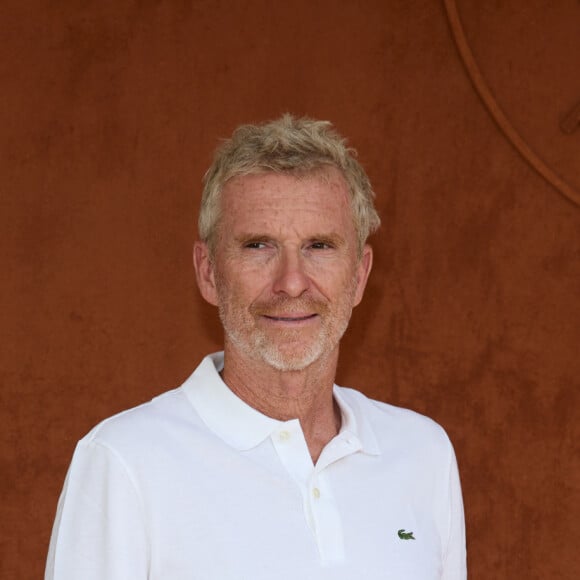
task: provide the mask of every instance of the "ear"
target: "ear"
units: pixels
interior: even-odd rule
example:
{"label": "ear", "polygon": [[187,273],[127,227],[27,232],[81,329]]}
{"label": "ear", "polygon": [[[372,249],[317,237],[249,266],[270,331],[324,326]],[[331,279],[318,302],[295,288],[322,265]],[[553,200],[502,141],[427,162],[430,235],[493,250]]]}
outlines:
{"label": "ear", "polygon": [[363,249],[362,255],[356,267],[356,286],[355,297],[353,306],[357,306],[361,302],[367,282],[370,273],[372,268],[373,258],[373,252],[370,245],[366,244]]}
{"label": "ear", "polygon": [[203,298],[212,305],[217,306],[218,302],[215,280],[214,265],[210,255],[209,249],[206,243],[199,241],[194,243],[193,252],[193,261],[198,287]]}

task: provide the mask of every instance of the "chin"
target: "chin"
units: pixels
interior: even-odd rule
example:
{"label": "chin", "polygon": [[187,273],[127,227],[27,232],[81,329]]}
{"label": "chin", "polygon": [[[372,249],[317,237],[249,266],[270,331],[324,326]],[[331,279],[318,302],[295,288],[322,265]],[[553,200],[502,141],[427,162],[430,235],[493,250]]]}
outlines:
{"label": "chin", "polygon": [[[263,332],[255,333],[251,336],[230,330],[227,335],[232,345],[236,347],[238,351],[257,362],[263,363],[280,372],[298,372],[306,369],[316,362],[328,357],[336,349],[338,342],[333,340],[327,332],[319,333],[315,336],[305,337],[300,333],[288,332],[283,336],[272,336]],[[336,333],[339,339],[342,333]]]}
{"label": "chin", "polygon": [[269,351],[260,353],[263,361],[270,366],[277,370],[282,372],[301,371],[305,369],[315,362],[319,357],[319,353],[310,353],[300,356],[291,356],[282,354],[278,352],[273,352]]}
{"label": "chin", "polygon": [[254,351],[260,359],[271,367],[282,372],[300,371],[304,370],[325,356],[325,350],[324,345],[319,342],[313,345],[309,344],[278,346],[270,342],[265,344],[257,345]]}
{"label": "chin", "polygon": [[304,370],[318,360],[323,356],[323,347],[320,343],[313,345],[303,343],[290,345],[278,345],[270,340],[260,340],[253,344],[244,344],[238,341],[236,346],[249,357],[257,361],[261,362],[278,371],[285,372],[295,372]]}

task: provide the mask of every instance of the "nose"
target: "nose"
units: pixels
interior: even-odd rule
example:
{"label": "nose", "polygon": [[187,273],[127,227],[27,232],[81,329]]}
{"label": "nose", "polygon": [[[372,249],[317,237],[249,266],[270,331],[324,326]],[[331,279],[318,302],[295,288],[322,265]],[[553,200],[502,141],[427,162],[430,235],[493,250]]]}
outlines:
{"label": "nose", "polygon": [[283,293],[293,297],[298,297],[304,293],[310,286],[310,280],[305,270],[304,260],[299,250],[294,250],[286,249],[281,251],[274,282],[273,289],[275,293]]}

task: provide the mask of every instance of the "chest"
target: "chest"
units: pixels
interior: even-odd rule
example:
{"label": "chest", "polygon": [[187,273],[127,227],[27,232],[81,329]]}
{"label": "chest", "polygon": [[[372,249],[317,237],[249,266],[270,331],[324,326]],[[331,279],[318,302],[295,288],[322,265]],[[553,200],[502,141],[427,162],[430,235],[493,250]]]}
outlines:
{"label": "chest", "polygon": [[361,576],[369,580],[411,578],[415,580],[436,580],[440,575],[444,528],[436,498],[437,481],[418,487],[414,473],[403,465],[359,454],[348,455],[319,471],[305,468],[298,478],[272,449],[266,447],[241,454],[225,449],[190,454],[190,461],[167,459],[167,463],[139,476],[150,537],[152,580],[171,579],[270,580],[350,579]]}

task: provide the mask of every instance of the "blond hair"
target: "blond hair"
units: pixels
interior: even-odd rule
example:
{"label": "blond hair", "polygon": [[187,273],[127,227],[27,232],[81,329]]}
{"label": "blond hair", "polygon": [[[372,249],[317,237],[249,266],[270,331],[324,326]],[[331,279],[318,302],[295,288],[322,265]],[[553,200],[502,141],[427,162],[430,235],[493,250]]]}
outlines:
{"label": "blond hair", "polygon": [[326,166],[333,166],[340,170],[349,188],[354,222],[357,233],[359,255],[368,237],[380,226],[380,219],[373,205],[374,193],[367,175],[356,159],[356,150],[346,147],[346,142],[334,129],[330,122],[294,117],[288,114],[280,118],[260,125],[241,125],[217,150],[212,164],[204,176],[204,184],[198,226],[201,240],[207,243],[212,256],[215,248],[216,234],[220,217],[220,194],[226,182],[233,177],[264,172],[291,173],[301,174]]}

